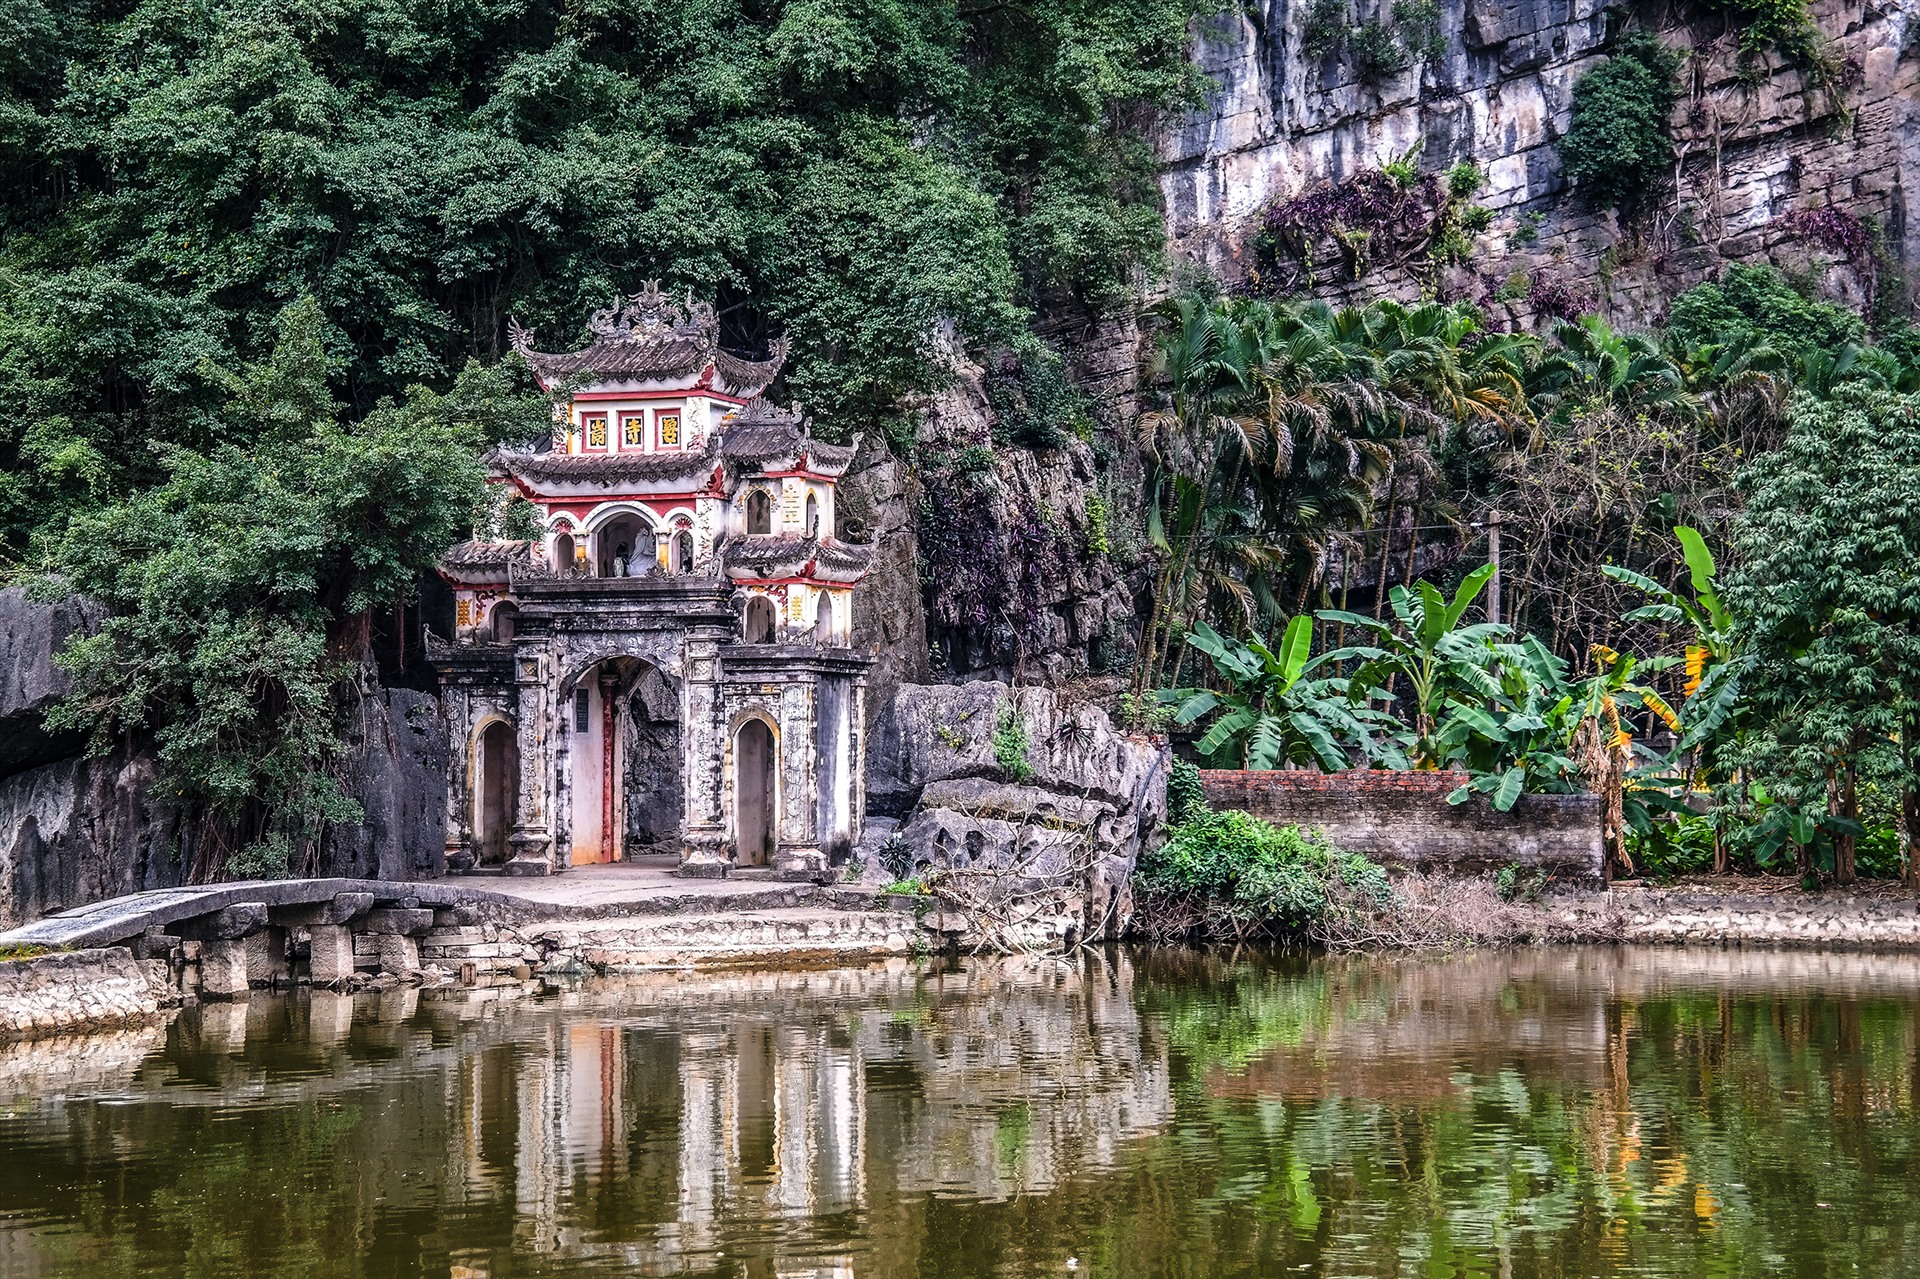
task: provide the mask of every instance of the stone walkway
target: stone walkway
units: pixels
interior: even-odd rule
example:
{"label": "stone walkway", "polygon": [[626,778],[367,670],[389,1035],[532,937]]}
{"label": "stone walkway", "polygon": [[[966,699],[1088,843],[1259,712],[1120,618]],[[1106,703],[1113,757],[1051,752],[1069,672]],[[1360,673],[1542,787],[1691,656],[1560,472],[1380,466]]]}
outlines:
{"label": "stone walkway", "polygon": [[832,909],[868,909],[878,904],[873,889],[756,878],[752,870],[728,879],[682,878],[672,873],[678,858],[657,855],[620,863],[574,867],[553,877],[508,877],[496,874],[454,874],[439,882],[452,886],[470,886],[494,897],[507,897],[529,904],[541,913],[579,919],[671,914],[733,914],[811,906]]}

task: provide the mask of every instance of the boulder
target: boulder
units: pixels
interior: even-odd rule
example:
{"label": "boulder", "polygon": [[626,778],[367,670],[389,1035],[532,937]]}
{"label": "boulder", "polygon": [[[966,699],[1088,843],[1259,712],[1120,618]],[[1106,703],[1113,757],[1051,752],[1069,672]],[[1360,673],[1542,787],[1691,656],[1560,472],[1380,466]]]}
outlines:
{"label": "boulder", "polygon": [[77,596],[50,602],[32,600],[23,586],[0,589],[0,778],[79,753],[84,743],[78,734],[49,734],[42,725],[43,714],[71,690],[71,679],[52,659],[78,633],[89,631],[97,624],[101,611],[91,600]]}
{"label": "boulder", "polygon": [[[1045,878],[1077,864],[1090,867],[1081,896],[1084,929],[1101,935],[1113,930],[1131,913],[1127,882],[1145,842],[1155,837],[1164,820],[1168,750],[1157,742],[1120,733],[1102,708],[1044,688],[1014,688],[990,680],[964,685],[904,685],[877,721],[869,747],[868,800],[877,819],[900,822],[888,835],[904,842],[915,867],[1011,869],[1022,875]],[[1003,764],[997,750],[1009,751],[1022,732],[1025,737],[1024,766]],[[879,877],[875,856],[868,856],[868,877]],[[877,854],[878,842],[870,836],[863,844]]]}

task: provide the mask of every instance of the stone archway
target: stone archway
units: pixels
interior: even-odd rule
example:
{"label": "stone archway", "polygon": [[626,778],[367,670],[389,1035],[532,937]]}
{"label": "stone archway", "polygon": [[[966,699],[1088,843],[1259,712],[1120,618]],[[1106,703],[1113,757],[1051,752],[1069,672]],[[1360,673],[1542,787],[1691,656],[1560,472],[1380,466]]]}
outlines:
{"label": "stone archway", "polygon": [[762,719],[754,718],[741,725],[734,739],[734,806],[736,861],[741,866],[771,866],[776,839],[778,747],[772,731]]}
{"label": "stone archway", "polygon": [[474,851],[477,862],[483,865],[503,865],[510,856],[508,837],[515,820],[518,799],[519,757],[517,738],[513,728],[503,720],[494,720],[483,729],[477,741],[474,765]]}
{"label": "stone archway", "polygon": [[772,600],[764,595],[752,595],[746,602],[743,617],[743,639],[746,644],[769,644],[774,642],[776,627],[776,611]]}
{"label": "stone archway", "polygon": [[572,866],[610,862],[677,844],[683,787],[678,684],[660,668],[636,656],[620,655],[595,661],[568,685],[563,700],[569,766],[567,772],[567,860]]}

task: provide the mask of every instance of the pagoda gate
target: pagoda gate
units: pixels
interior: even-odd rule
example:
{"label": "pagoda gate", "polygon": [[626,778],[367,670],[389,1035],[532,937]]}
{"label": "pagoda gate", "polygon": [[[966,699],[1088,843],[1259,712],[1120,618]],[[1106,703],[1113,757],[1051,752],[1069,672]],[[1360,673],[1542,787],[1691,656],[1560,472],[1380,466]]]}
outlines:
{"label": "pagoda gate", "polygon": [[852,590],[868,570],[871,549],[835,539],[835,488],[855,450],[813,440],[806,421],[761,399],[787,355],[784,339],[761,361],[723,351],[712,306],[676,303],[651,285],[591,317],[591,345],[566,355],[535,351],[529,331],[511,325],[511,340],[545,387],[564,390],[548,447],[491,453],[492,478],[524,495],[540,525],[535,540],[465,542],[450,549],[439,569],[455,594],[454,637],[431,644],[455,758],[449,789],[448,863],[539,875],[651,853],[676,853],[682,875],[721,876],[738,867],[765,867],[777,877],[826,877],[857,841],[864,804],[864,693],[869,660],[850,649]]}

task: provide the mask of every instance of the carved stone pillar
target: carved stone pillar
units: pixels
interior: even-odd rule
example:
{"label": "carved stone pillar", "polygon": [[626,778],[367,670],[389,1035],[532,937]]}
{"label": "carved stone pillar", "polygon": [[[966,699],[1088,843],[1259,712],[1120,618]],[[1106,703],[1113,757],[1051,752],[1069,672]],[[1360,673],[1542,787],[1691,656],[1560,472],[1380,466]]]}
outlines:
{"label": "carved stone pillar", "polygon": [[685,760],[681,876],[719,878],[731,870],[725,769],[729,755],[718,649],[729,636],[723,627],[701,627],[690,630],[685,641],[685,676],[682,682],[683,755]]}
{"label": "carved stone pillar", "polygon": [[516,819],[508,841],[513,853],[503,870],[510,875],[540,876],[556,873],[551,808],[552,696],[548,686],[551,658],[542,648],[528,645],[517,651],[515,662],[520,775]]}
{"label": "carved stone pillar", "polygon": [[797,680],[784,685],[780,705],[780,810],[774,864],[776,878],[806,880],[824,877],[830,873],[818,830],[817,681]]}

